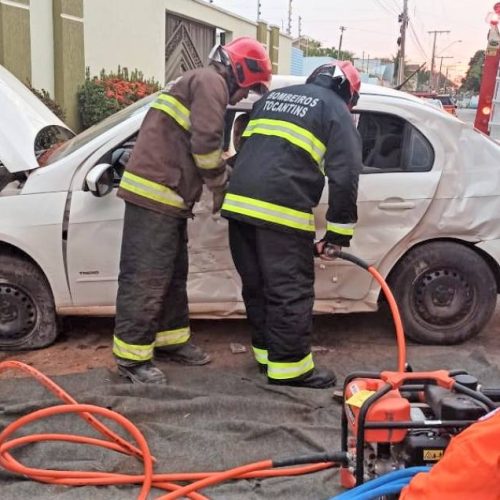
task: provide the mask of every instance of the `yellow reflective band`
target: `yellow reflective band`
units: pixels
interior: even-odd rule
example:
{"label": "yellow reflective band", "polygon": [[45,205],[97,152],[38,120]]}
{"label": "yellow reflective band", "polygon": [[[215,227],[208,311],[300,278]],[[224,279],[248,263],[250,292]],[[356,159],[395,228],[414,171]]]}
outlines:
{"label": "yellow reflective band", "polygon": [[167,187],[126,171],[125,171],[120,183],[120,187],[125,190],[160,203],[183,209],[187,208],[181,196],[171,189]]}
{"label": "yellow reflective band", "polygon": [[280,137],[299,147],[308,153],[319,166],[326,151],[326,146],[308,130],[295,124],[283,120],[265,119],[256,119],[249,122],[242,136],[249,137],[254,134],[257,134]]}
{"label": "yellow reflective band", "polygon": [[139,345],[129,344],[125,342],[114,336],[113,339],[113,354],[121,358],[130,360],[139,361],[147,361],[152,359],[153,355],[154,344],[144,345]]}
{"label": "yellow reflective band", "polygon": [[184,327],[177,329],[173,330],[169,330],[158,332],[156,335],[155,347],[161,347],[165,346],[174,345],[184,344],[188,342],[190,337],[190,327]]}
{"label": "yellow reflective band", "polygon": [[315,367],[311,353],[298,362],[278,362],[268,361],[268,377],[272,379],[280,380],[293,379],[301,376],[310,371]]}
{"label": "yellow reflective band", "polygon": [[327,222],[327,231],[329,231],[338,234],[348,236],[353,236],[355,224],[353,223],[341,224],[337,223],[333,223]]}
{"label": "yellow reflective band", "polygon": [[286,207],[243,196],[227,193],[221,210],[242,214],[258,219],[306,231],[315,231],[314,218],[313,213],[302,212]]}
{"label": "yellow reflective band", "polygon": [[264,365],[268,363],[268,351],[264,349],[260,349],[252,346],[253,353],[256,360],[259,364],[263,364]]}
{"label": "yellow reflective band", "polygon": [[186,130],[190,130],[190,110],[183,105],[179,100],[172,96],[167,94],[160,94],[156,100],[151,105],[150,107],[163,111],[177,122],[180,126]]}
{"label": "yellow reflective band", "polygon": [[216,168],[219,166],[222,153],[222,149],[218,149],[210,153],[204,154],[194,154],[192,155],[195,161],[198,168],[205,169],[211,169]]}

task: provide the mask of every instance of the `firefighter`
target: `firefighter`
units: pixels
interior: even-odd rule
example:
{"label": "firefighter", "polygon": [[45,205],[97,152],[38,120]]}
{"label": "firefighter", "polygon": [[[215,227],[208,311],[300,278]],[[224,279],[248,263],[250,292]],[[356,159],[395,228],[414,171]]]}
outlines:
{"label": "firefighter", "polygon": [[314,272],[315,228],[312,210],[319,202],[327,175],[329,183],[329,208],[327,214],[327,230],[323,239],[316,244],[316,252],[327,260],[333,251],[349,245],[357,218],[357,197],[358,179],[362,164],[360,138],[349,110],[356,103],[360,86],[360,76],[350,62],[338,61],[318,67],[304,83],[272,91],[255,103],[245,131],[221,214],[229,220],[229,235],[231,251],[236,268],[242,279],[242,292],[248,318],[253,328],[252,344],[255,357],[261,371],[267,373],[268,383],[316,388],[329,387],[335,383],[335,374],[327,369],[315,367],[311,351],[312,314],[314,298]]}
{"label": "firefighter", "polygon": [[153,356],[194,365],[203,365],[210,361],[209,355],[190,342],[190,333],[186,287],[188,267],[186,220],[192,216],[193,205],[200,199],[203,183],[213,192],[213,212],[220,210],[228,178],[221,148],[226,106],[238,102],[252,90],[261,93],[267,90],[271,77],[271,63],[264,47],[252,38],[240,37],[224,46],[217,46],[211,51],[208,67],[189,71],[167,86],[151,105],[145,118],[119,187],[118,196],[125,200],[124,228],[122,242],[113,351],[120,373],[135,383],[166,383],[165,374],[152,363]]}

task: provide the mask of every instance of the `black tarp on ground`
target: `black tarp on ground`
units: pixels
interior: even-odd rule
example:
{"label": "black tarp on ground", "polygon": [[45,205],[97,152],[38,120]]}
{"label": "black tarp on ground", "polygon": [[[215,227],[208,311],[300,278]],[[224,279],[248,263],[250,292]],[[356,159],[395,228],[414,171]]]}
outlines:
{"label": "black tarp on ground", "polygon": [[[196,337],[200,342],[212,339],[212,354],[218,356],[212,365],[195,368],[164,364],[169,378],[169,385],[162,387],[138,387],[124,383],[116,373],[103,369],[93,369],[85,373],[54,377],[79,402],[109,407],[123,414],[135,423],[145,435],[158,462],[154,469],[158,472],[174,472],[220,470],[267,458],[281,458],[324,451],[334,451],[339,448],[340,407],[332,398],[332,390],[314,390],[268,386],[263,375],[258,374],[249,352],[243,355],[224,355],[213,346],[219,341],[227,351],[227,336],[214,337],[213,326],[206,335],[202,330]],[[393,337],[390,320],[374,323],[373,316],[356,315],[337,321],[339,332],[332,336],[330,324],[323,320],[316,323],[315,344],[327,348],[315,355],[317,364],[335,367],[340,380],[351,371],[391,369],[395,366]],[[485,385],[500,387],[500,348],[497,329],[495,324],[489,331],[461,346],[437,347],[409,346],[409,357],[415,370],[465,368]],[[204,494],[215,499],[302,499],[320,500],[329,498],[340,491],[337,471],[331,470],[298,477],[230,482],[203,490]],[[28,465],[46,468],[141,473],[140,465],[135,459],[96,448],[58,443],[30,445],[15,452],[17,458]],[[57,487],[38,483],[0,471],[0,500],[59,498],[64,499],[113,499],[136,498],[139,489],[134,487]],[[0,379],[0,427],[31,411],[58,403],[56,399],[31,379]],[[76,416],[64,415],[31,426],[29,432],[62,432],[96,435],[95,431]],[[248,337],[239,333],[230,339],[248,343]],[[163,493],[156,490],[151,499]]]}

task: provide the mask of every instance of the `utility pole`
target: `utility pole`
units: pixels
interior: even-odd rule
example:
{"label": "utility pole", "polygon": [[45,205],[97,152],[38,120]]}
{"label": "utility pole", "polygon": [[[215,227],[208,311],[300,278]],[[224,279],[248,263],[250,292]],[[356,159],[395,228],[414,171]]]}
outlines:
{"label": "utility pole", "polygon": [[301,37],[301,24],[302,20],[301,16],[298,16],[298,36],[300,40]]}
{"label": "utility pole", "polygon": [[341,59],[341,51],[342,47],[343,33],[347,28],[343,26],[339,26],[341,27],[339,28],[341,33],[340,36],[338,52],[338,59]]}
{"label": "utility pole", "polygon": [[[440,66],[438,75],[437,80],[437,88],[439,91],[441,78],[442,74],[442,71],[443,59],[450,59],[455,57],[453,56],[440,56]],[[445,82],[446,84],[446,81]]]}
{"label": "utility pole", "polygon": [[261,1],[259,0],[257,0],[257,21],[260,21],[261,15]]}
{"label": "utility pole", "polygon": [[399,53],[399,59],[397,81],[398,86],[403,82],[404,78],[405,70],[405,59],[406,31],[408,24],[408,0],[404,0],[403,10],[402,14],[399,15],[398,19],[401,24],[400,33],[402,34],[398,40],[400,46]]}
{"label": "utility pole", "polygon": [[290,35],[291,35],[292,22],[292,0],[289,0],[288,17],[288,21],[287,34]]}
{"label": "utility pole", "polygon": [[434,88],[435,78],[434,72],[435,66],[435,64],[436,42],[438,33],[439,34],[450,33],[450,31],[448,30],[436,30],[432,31],[428,31],[429,34],[434,34],[433,48],[432,52],[431,67],[429,89],[431,92]]}

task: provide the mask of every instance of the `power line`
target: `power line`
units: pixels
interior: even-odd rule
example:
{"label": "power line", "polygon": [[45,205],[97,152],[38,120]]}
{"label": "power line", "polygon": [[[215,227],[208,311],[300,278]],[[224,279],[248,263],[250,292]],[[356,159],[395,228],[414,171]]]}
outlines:
{"label": "power line", "polygon": [[377,4],[381,7],[387,12],[392,15],[397,15],[398,13],[392,10],[386,5],[381,1],[383,0],[375,0]]}
{"label": "power line", "polygon": [[426,51],[420,41],[413,24],[411,20],[410,19],[409,24],[410,30],[416,43],[418,48],[423,56],[424,56],[427,61],[429,58],[426,52]]}

